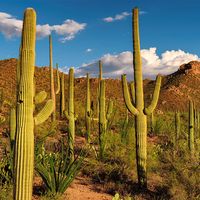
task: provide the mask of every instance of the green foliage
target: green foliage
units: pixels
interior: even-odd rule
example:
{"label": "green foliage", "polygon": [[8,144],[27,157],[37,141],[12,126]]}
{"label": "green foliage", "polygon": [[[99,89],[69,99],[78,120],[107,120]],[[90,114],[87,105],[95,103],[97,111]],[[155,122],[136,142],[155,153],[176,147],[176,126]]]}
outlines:
{"label": "green foliage", "polygon": [[51,153],[46,152],[45,148],[43,147],[41,152],[37,155],[36,162],[36,166],[35,168],[38,173],[41,177],[45,184],[47,191],[53,195],[60,194],[64,193],[74,179],[77,174],[79,171],[83,162],[85,156],[83,152],[81,152],[79,156],[75,158],[73,162],[72,163],[68,152],[68,151],[62,142],[62,148],[60,153]]}

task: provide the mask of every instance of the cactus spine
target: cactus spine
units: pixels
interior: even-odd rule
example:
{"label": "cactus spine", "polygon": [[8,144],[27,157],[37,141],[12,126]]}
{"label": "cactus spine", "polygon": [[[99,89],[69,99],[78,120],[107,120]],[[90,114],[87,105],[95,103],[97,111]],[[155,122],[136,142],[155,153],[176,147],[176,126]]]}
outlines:
{"label": "cactus spine", "polygon": [[92,115],[91,111],[91,107],[90,92],[90,78],[88,72],[87,74],[87,90],[86,105],[85,115],[86,127],[86,138],[88,143],[90,143],[91,139],[91,113]]}
{"label": "cactus spine", "polygon": [[62,73],[62,75],[60,79],[60,84],[61,88],[60,95],[60,117],[63,118],[64,117],[65,103],[65,89],[64,85],[65,87],[64,83],[65,85],[64,80],[64,73]]}
{"label": "cactus spine", "polygon": [[54,81],[54,76],[53,65],[52,50],[52,37],[53,36],[49,35],[49,59],[50,75],[50,86],[51,94],[50,92],[51,100],[52,98],[54,104],[54,108],[53,112],[51,116],[52,121],[55,121],[56,117],[56,98],[55,94]]}
{"label": "cactus spine", "polygon": [[33,105],[33,98],[34,94],[33,87],[34,67],[35,61],[35,50],[36,28],[36,14],[34,10],[30,8],[27,8],[24,14],[24,19],[23,24],[21,45],[20,62],[20,79],[18,89],[17,110],[17,114],[16,123],[17,121],[16,130],[16,135],[15,158],[15,169],[14,167],[15,175],[15,179],[14,200],[31,200],[32,198],[33,168],[34,170],[34,132]]}
{"label": "cactus spine", "polygon": [[67,111],[65,111],[66,118],[67,118],[69,122],[68,133],[69,153],[69,155],[72,162],[74,159],[74,148],[75,130],[75,121],[76,119],[74,111],[74,69],[72,68],[70,68],[69,72],[69,76],[68,93],[68,106]]}
{"label": "cactus spine", "polygon": [[150,115],[156,107],[159,95],[161,82],[161,77],[157,76],[156,80],[156,84],[153,95],[152,101],[149,107],[145,108],[144,105],[143,83],[142,74],[142,62],[140,52],[139,28],[138,19],[138,8],[134,8],[133,11],[133,61],[134,71],[135,93],[135,106],[132,104],[130,96],[126,79],[126,75],[122,75],[122,79],[123,93],[125,102],[128,109],[135,117],[135,123],[136,145],[136,152],[137,168],[138,180],[140,187],[147,187],[146,163],[147,157],[147,115]]}
{"label": "cactus spine", "polygon": [[190,100],[189,103],[189,132],[188,141],[188,145],[189,149],[191,152],[192,154],[194,151],[194,106],[192,100]]}

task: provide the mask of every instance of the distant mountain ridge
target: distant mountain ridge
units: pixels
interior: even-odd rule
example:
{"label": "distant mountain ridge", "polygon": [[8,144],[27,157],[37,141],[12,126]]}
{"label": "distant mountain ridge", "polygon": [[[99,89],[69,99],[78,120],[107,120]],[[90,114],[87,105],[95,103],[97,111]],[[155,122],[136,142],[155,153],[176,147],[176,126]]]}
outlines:
{"label": "distant mountain ridge", "polygon": [[[172,74],[163,77],[162,84],[159,101],[157,107],[157,111],[165,111],[163,110],[172,111],[178,110],[182,111],[186,111],[188,107],[188,101],[190,98],[193,99],[197,106],[199,106],[200,98],[199,90],[200,86],[200,62],[196,61],[192,61],[188,63],[181,65],[178,70]],[[16,82],[16,71],[17,59],[11,58],[12,59],[0,60],[0,90],[3,90],[4,98],[14,103],[15,96]],[[112,99],[114,100],[116,106],[120,112],[125,110],[125,105],[123,99],[121,81],[116,79],[106,79],[106,92],[107,100]],[[81,112],[81,115],[84,115],[84,111],[86,91],[86,82],[85,78],[76,78],[75,83],[75,107],[77,112]],[[36,67],[35,70],[36,87],[36,91],[44,90],[49,93],[50,89],[50,78],[49,71],[48,67]],[[147,106],[150,102],[151,95],[153,92],[155,81],[146,79],[148,80],[144,80],[145,103]],[[91,92],[92,100],[96,103],[97,98],[96,94],[97,94],[98,78],[91,78]],[[66,98],[67,98],[67,76],[66,74],[65,82]],[[54,70],[55,80],[56,85],[56,70]],[[57,94],[57,102],[59,102],[59,97]]]}

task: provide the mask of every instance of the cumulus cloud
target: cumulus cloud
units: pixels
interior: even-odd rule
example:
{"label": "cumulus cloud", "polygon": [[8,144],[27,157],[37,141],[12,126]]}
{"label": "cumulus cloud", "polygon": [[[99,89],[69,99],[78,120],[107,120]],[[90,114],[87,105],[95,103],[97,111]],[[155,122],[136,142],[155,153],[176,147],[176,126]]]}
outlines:
{"label": "cumulus cloud", "polygon": [[88,53],[93,51],[91,50],[93,49],[90,48],[86,49],[87,54]]}
{"label": "cumulus cloud", "polygon": [[109,16],[110,17],[103,18],[103,21],[108,23],[111,22],[118,21],[124,19],[128,16],[132,14],[127,12],[123,12],[119,14],[117,14],[113,17]]}
{"label": "cumulus cloud", "polygon": [[[110,17],[103,18],[103,21],[108,23],[121,20],[125,19],[126,17],[131,15],[131,13],[127,12],[123,12],[119,14],[117,14],[113,17],[109,16]],[[147,14],[147,12],[145,11],[139,11],[139,14],[142,15]]]}
{"label": "cumulus cloud", "polygon": [[[40,38],[45,37],[51,34],[52,30],[53,31],[60,36],[62,36],[60,39],[61,42],[65,42],[65,41],[74,39],[77,33],[85,29],[85,28],[87,24],[85,23],[79,23],[71,19],[68,19],[64,21],[63,24],[57,25],[51,25],[47,24],[43,25],[37,25],[36,29],[37,31],[37,37]],[[22,20],[17,19],[8,13],[0,12],[0,31],[5,37],[10,38],[21,35],[22,25],[23,24]]]}
{"label": "cumulus cloud", "polygon": [[[179,66],[184,63],[194,60],[200,60],[200,58],[196,55],[185,52],[181,50],[174,50],[166,51],[159,56],[156,52],[157,49],[154,47],[147,49],[142,49],[141,52],[142,61],[143,69],[143,74],[144,78],[155,78],[158,73],[165,75],[172,73],[178,70]],[[121,74],[127,74],[128,79],[133,79],[132,52],[126,51],[116,55],[106,54],[100,58],[102,60],[103,66],[104,77],[120,78]],[[98,77],[98,62],[90,62],[92,63],[84,64],[80,67],[75,69],[75,73],[77,77],[83,76],[87,73],[90,73],[94,77]]]}

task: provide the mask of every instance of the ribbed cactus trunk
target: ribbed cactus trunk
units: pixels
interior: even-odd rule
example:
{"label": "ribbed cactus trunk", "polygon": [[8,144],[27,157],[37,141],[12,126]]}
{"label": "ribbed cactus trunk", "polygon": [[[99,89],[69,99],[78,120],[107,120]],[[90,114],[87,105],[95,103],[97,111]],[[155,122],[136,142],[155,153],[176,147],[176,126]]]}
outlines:
{"label": "ribbed cactus trunk", "polygon": [[60,78],[59,74],[58,63],[56,63],[56,73],[57,83],[57,87],[56,94],[59,94],[60,90]]}
{"label": "ribbed cactus trunk", "polygon": [[189,149],[192,154],[194,153],[194,108],[192,100],[190,100],[189,103],[189,130],[188,141],[188,145]]}
{"label": "ribbed cactus trunk", "polygon": [[53,61],[52,50],[52,37],[53,36],[49,35],[49,59],[50,75],[50,94],[52,101],[53,99],[54,106],[54,110],[51,116],[51,120],[54,121],[55,121],[56,117],[56,98],[55,94],[54,79]]}
{"label": "ribbed cactus trunk", "polygon": [[136,7],[133,11],[133,63],[134,71],[135,99],[135,103],[131,101],[128,86],[126,79],[126,75],[122,75],[122,79],[123,93],[125,102],[128,109],[135,117],[135,123],[136,145],[136,154],[137,168],[139,187],[147,187],[147,174],[146,170],[147,150],[147,115],[151,114],[155,108],[157,104],[160,90],[161,82],[161,77],[157,75],[156,83],[151,104],[145,109],[144,102],[143,84],[142,71],[142,62],[140,52],[139,26],[138,21],[138,15],[139,11]]}
{"label": "ribbed cactus trunk", "polygon": [[68,108],[66,113],[65,111],[65,114],[69,122],[68,125],[68,136],[69,150],[69,154],[71,161],[71,163],[74,159],[74,148],[75,130],[75,120],[74,105],[74,69],[72,68],[70,68],[69,72],[69,76],[68,93]]}
{"label": "ribbed cactus trunk", "polygon": [[35,61],[35,50],[36,28],[36,14],[34,10],[30,8],[27,8],[24,14],[24,19],[23,24],[21,45],[20,62],[20,79],[18,89],[17,109],[16,130],[15,162],[14,172],[15,176],[14,197],[15,200],[31,200],[32,198],[33,171],[34,169],[34,130],[33,107],[33,98],[34,94],[33,87],[34,69]]}
{"label": "ribbed cactus trunk", "polygon": [[179,112],[175,112],[175,134],[174,145],[176,145],[180,134],[181,123],[180,120],[180,113]]}
{"label": "ribbed cactus trunk", "polygon": [[90,78],[88,72],[87,75],[87,89],[86,104],[85,116],[86,126],[86,138],[88,143],[90,143],[91,139],[91,107],[90,92]]}
{"label": "ribbed cactus trunk", "polygon": [[64,117],[65,105],[65,86],[64,77],[64,73],[62,73],[62,75],[60,79],[60,85],[61,89],[60,94],[60,117],[63,118]]}
{"label": "ribbed cactus trunk", "polygon": [[100,85],[99,102],[99,142],[100,148],[99,155],[100,159],[102,159],[104,155],[105,145],[105,136],[107,127],[106,112],[105,94],[105,80],[101,80]]}

